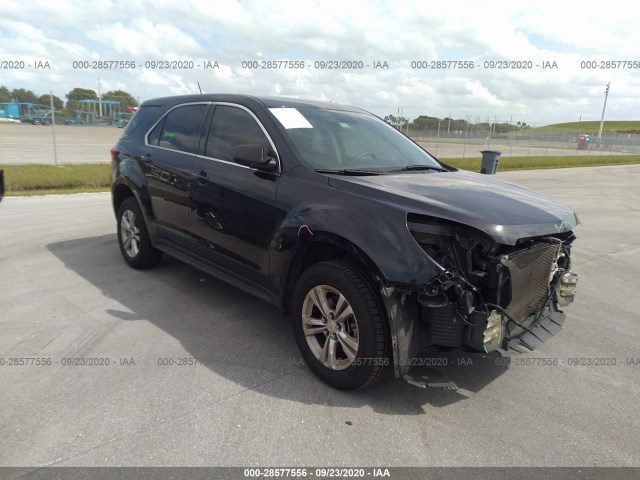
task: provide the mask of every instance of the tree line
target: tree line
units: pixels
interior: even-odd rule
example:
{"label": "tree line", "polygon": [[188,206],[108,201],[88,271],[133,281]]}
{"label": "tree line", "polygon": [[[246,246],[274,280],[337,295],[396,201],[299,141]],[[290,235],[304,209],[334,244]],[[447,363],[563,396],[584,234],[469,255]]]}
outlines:
{"label": "tree line", "polygon": [[490,131],[494,134],[507,133],[531,127],[525,122],[491,122],[487,121],[483,122],[478,121],[474,123],[464,119],[455,119],[447,117],[441,119],[436,117],[420,115],[412,121],[400,116],[388,115],[383,118],[386,122],[401,130],[408,129],[414,132],[426,131],[457,132],[463,133],[468,132],[485,132]]}
{"label": "tree line", "polygon": [[[425,131],[458,132],[485,132],[489,131],[493,134],[507,133],[517,130],[529,128],[526,122],[519,121],[514,124],[510,122],[478,122],[472,123],[467,120],[446,117],[441,119],[436,117],[421,115],[411,121],[401,116],[387,115],[383,119],[390,124],[401,130],[408,129],[415,132]],[[65,95],[66,102],[53,94],[53,104],[56,111],[72,116],[75,110],[80,110],[80,100],[98,100],[98,96],[95,90],[75,87]],[[10,91],[6,86],[0,86],[0,103],[13,102],[35,103],[49,106],[51,101],[49,94],[39,96],[31,90],[21,88]],[[131,107],[139,106],[139,102],[128,92],[121,90],[106,91],[102,96],[102,100],[119,101],[121,110]]]}
{"label": "tree line", "polygon": [[[53,94],[53,104],[56,111],[60,111],[60,113],[72,115],[74,111],[80,109],[80,100],[98,100],[98,96],[97,92],[91,89],[87,89],[76,87],[69,91],[65,96],[66,102],[57,96]],[[10,90],[5,86],[0,86],[0,103],[12,103],[16,102],[42,104],[48,106],[52,103],[50,94],[38,95],[30,90],[21,88]],[[122,111],[129,107],[134,107],[138,106],[138,101],[128,92],[121,90],[112,90],[101,95],[101,100],[120,101],[120,107]]]}

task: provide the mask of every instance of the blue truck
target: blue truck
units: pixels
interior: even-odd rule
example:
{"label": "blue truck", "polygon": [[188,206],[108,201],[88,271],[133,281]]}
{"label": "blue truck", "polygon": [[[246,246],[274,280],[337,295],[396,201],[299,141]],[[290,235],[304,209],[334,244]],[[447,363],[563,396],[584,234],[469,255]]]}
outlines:
{"label": "blue truck", "polygon": [[5,103],[0,103],[0,119],[3,118],[17,120],[27,123],[47,125],[51,125],[53,121],[53,111],[48,105],[25,102],[9,102]]}

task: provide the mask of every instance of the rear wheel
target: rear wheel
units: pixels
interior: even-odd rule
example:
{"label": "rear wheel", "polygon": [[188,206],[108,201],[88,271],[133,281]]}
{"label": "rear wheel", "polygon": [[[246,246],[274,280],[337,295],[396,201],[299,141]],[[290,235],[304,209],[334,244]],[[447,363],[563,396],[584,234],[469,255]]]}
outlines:
{"label": "rear wheel", "polygon": [[126,262],[132,267],[138,269],[143,269],[153,267],[158,263],[162,256],[162,252],[154,247],[151,243],[150,237],[140,208],[135,198],[130,197],[123,201],[118,211],[117,218],[118,227],[117,231],[119,247]]}
{"label": "rear wheel", "polygon": [[52,119],[50,118],[46,118],[42,120],[42,124],[45,125],[51,125],[52,123]]}
{"label": "rear wheel", "polygon": [[341,260],[335,260],[315,264],[302,274],[295,288],[292,304],[292,317],[294,333],[300,352],[312,371],[328,384],[340,389],[349,390],[365,387],[381,379],[389,369],[389,343],[384,321],[385,315],[372,282],[352,264]]}
{"label": "rear wheel", "polygon": [[39,118],[35,118],[31,120],[31,123],[34,125],[38,125],[42,123],[40,119]]}

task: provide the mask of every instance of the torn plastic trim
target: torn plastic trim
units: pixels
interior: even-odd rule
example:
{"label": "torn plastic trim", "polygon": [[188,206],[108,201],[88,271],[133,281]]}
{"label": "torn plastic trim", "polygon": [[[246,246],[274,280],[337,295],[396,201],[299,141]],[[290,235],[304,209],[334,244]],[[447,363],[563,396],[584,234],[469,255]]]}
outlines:
{"label": "torn plastic trim", "polygon": [[412,359],[418,355],[420,349],[418,336],[416,330],[416,323],[420,317],[418,295],[422,293],[432,291],[434,282],[440,285],[444,282],[450,281],[457,275],[436,263],[440,272],[425,284],[396,282],[385,279],[381,279],[381,296],[386,309],[391,343],[394,374],[397,378],[404,378],[410,383],[416,384],[417,379],[408,377],[412,363]]}
{"label": "torn plastic trim", "polygon": [[419,347],[418,340],[415,329],[415,324],[418,320],[418,313],[417,302],[414,295],[409,292],[404,292],[396,288],[387,286],[382,286],[381,291],[381,296],[386,309],[390,336],[394,374],[398,378],[402,377],[408,372],[411,365],[411,360],[418,352]]}
{"label": "torn plastic trim", "polygon": [[449,379],[440,371],[433,368],[421,367],[414,367],[403,376],[404,380],[410,384],[422,388],[438,388],[446,390],[457,390],[458,388],[457,384]]}
{"label": "torn plastic trim", "polygon": [[566,316],[564,312],[556,308],[552,301],[537,319],[535,315],[531,316],[532,320],[531,323],[525,325],[527,329],[516,334],[505,336],[500,347],[504,350],[512,349],[520,353],[527,353],[536,349],[560,331],[565,320]]}
{"label": "torn plastic trim", "polygon": [[[422,388],[437,388],[449,390],[457,390],[457,385],[451,381],[439,370],[414,366],[413,361],[419,353],[419,340],[416,330],[416,323],[419,318],[417,295],[413,295],[412,287],[404,292],[396,288],[383,286],[380,291],[387,311],[391,340],[394,374],[396,378],[402,378],[410,384]],[[407,287],[414,286],[401,285]]]}
{"label": "torn plastic trim", "polygon": [[425,285],[414,284],[410,284],[406,283],[383,280],[382,285],[383,283],[383,288],[387,288],[399,291],[400,293],[407,294],[415,293],[419,292]]}

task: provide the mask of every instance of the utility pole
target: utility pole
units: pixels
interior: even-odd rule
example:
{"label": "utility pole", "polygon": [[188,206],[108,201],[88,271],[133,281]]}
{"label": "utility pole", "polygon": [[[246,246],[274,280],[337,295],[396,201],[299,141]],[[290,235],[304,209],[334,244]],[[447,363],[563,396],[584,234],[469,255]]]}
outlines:
{"label": "utility pole", "polygon": [[[401,113],[401,117],[403,120],[403,124],[405,127],[405,133],[408,137],[408,125],[409,123],[407,118],[405,121],[404,117],[404,113],[403,108],[402,106]],[[402,131],[402,128],[399,130]]]}
{"label": "utility pole", "polygon": [[101,88],[100,79],[98,76],[98,82],[97,80],[98,86],[98,94],[99,112],[99,117],[102,117],[102,113],[101,94]]}
{"label": "utility pole", "polygon": [[604,118],[607,100],[610,86],[610,82],[608,82],[606,86],[604,103],[602,113],[599,131],[598,138],[598,143],[601,144],[601,139],[603,130]]}
{"label": "utility pole", "polygon": [[53,101],[53,95],[50,89],[50,97],[51,119],[51,123],[53,139],[54,160],[55,166],[58,166],[57,155],[56,135],[55,130],[55,109]]}

